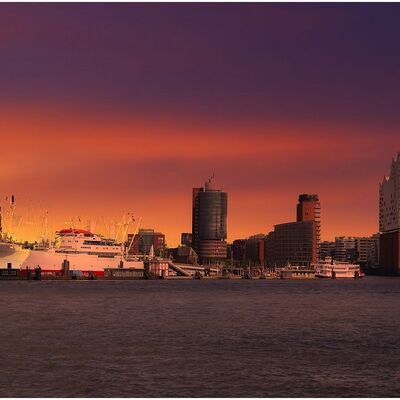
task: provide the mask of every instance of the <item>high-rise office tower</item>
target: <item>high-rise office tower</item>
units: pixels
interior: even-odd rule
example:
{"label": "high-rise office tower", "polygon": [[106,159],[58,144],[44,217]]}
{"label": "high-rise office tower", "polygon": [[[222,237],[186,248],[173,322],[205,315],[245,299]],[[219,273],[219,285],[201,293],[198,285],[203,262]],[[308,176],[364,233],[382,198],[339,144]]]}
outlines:
{"label": "high-rise office tower", "polygon": [[198,255],[201,263],[206,264],[217,263],[227,258],[227,245],[226,241],[227,235],[227,193],[215,188],[212,176],[205,184],[202,188],[193,188],[193,202],[192,225],[192,246]]}
{"label": "high-rise office tower", "polygon": [[384,177],[379,190],[379,227],[380,231],[379,248],[379,261],[383,273],[388,274],[400,274],[400,151],[396,160],[392,159],[390,175]]}
{"label": "high-rise office tower", "polygon": [[301,194],[298,199],[297,210],[297,222],[313,221],[315,222],[314,226],[315,232],[314,236],[316,253],[316,258],[319,259],[320,257],[320,245],[321,223],[321,216],[320,203],[319,198],[317,194]]}

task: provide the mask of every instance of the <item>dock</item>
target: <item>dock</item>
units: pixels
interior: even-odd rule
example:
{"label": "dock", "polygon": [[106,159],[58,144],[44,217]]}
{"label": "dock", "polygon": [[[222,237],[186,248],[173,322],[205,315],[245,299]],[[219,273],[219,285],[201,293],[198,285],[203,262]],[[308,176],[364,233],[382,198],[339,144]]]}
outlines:
{"label": "dock", "polygon": [[[225,268],[187,264],[183,264],[175,263],[168,259],[153,259],[144,261],[143,268],[125,268],[121,265],[115,268],[106,268],[102,271],[91,272],[91,271],[83,273],[78,270],[70,270],[68,261],[64,260],[59,270],[44,270],[39,266],[32,268],[13,268],[10,262],[6,267],[0,268],[0,281],[23,280],[30,280],[34,281],[45,280],[56,280],[60,281],[73,280],[156,280],[160,279],[173,280],[249,280],[303,280],[316,279],[316,274],[314,269],[305,267],[301,268],[279,268],[273,271],[243,269],[237,270]],[[355,280],[360,276],[354,276]],[[332,279],[336,278],[333,274]]]}

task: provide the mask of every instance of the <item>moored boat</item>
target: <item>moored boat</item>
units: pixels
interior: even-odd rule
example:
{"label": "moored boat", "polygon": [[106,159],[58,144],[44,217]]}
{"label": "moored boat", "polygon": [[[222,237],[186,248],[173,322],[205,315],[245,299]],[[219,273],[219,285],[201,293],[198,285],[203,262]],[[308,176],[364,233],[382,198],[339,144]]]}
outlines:
{"label": "moored boat", "polygon": [[323,260],[321,260],[314,266],[315,270],[315,276],[319,278],[360,278],[364,276],[359,264],[352,264],[347,262],[337,261],[333,260],[331,257],[327,257]]}
{"label": "moored boat", "polygon": [[118,243],[114,240],[105,238],[101,235],[95,234],[87,230],[69,228],[57,232],[57,236],[59,240],[59,245],[47,248],[35,247],[32,249],[23,248],[22,245],[14,243],[0,243],[0,264],[5,265],[9,263],[15,268],[25,269],[29,268],[33,269],[40,266],[43,274],[48,275],[52,274],[56,275],[62,272],[65,260],[67,259],[70,271],[81,271],[84,276],[94,274],[98,276],[103,276],[105,268],[143,268],[143,261],[133,257],[127,258],[127,252],[124,245]]}

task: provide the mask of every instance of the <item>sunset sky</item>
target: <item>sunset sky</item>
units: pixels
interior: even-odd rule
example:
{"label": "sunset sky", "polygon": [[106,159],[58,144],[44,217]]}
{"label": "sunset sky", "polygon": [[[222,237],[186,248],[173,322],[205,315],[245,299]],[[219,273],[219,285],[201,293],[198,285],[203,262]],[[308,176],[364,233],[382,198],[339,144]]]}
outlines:
{"label": "sunset sky", "polygon": [[179,244],[180,232],[191,231],[191,188],[201,185],[214,172],[219,188],[228,192],[228,240],[269,232],[275,224],[295,220],[297,198],[299,193],[318,193],[321,201],[322,239],[327,240],[340,235],[371,235],[378,230],[378,191],[383,175],[388,174],[391,160],[400,149],[400,23],[399,4],[187,4],[4,4],[0,5],[0,131],[1,143],[0,194],[4,209],[6,196],[14,193],[17,199],[14,226],[20,224],[17,237],[35,239],[43,228],[44,215],[48,216],[50,230],[54,231],[70,225],[71,218],[95,221],[102,232],[109,221],[119,221],[125,211],[143,218],[141,227],[164,231],[169,245]]}

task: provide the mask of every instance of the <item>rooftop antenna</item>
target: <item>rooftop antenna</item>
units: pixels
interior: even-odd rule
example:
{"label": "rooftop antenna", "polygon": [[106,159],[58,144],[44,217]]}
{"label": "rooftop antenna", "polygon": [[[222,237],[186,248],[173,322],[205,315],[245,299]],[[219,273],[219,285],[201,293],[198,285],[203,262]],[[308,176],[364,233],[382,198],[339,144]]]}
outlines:
{"label": "rooftop antenna", "polygon": [[211,176],[210,175],[208,179],[205,183],[204,186],[204,190],[206,190],[210,189],[212,184],[212,180],[214,179],[214,171]]}

